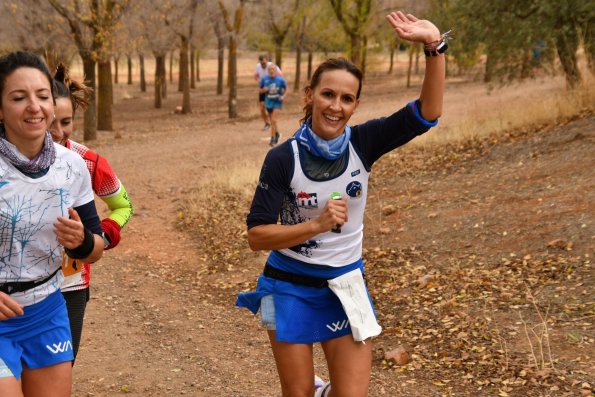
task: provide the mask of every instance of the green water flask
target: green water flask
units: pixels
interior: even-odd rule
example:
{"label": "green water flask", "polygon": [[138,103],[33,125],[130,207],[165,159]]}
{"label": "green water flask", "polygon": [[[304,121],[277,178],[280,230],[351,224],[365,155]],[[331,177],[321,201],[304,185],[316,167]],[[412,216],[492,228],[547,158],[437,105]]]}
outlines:
{"label": "green water flask", "polygon": [[[331,195],[330,199],[333,200],[340,200],[342,199],[342,195],[340,193],[336,192],[332,192]],[[341,225],[336,224],[331,230],[331,232],[336,233],[341,233]]]}

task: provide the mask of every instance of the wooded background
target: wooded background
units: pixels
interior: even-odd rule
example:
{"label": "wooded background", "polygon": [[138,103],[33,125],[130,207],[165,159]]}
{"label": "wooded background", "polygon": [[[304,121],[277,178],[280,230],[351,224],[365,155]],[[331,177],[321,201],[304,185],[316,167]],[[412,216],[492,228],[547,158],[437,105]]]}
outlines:
{"label": "wooded background", "polygon": [[[153,73],[154,106],[159,109],[167,92],[169,56],[169,82],[173,84],[173,68],[177,67],[178,89],[182,94],[181,113],[191,113],[191,92],[201,78],[200,69],[201,57],[208,50],[216,50],[218,63],[216,95],[228,95],[228,118],[237,118],[238,55],[242,50],[272,54],[272,60],[283,69],[286,52],[295,53],[295,73],[289,85],[299,91],[312,74],[314,54],[340,54],[350,59],[366,72],[369,56],[381,54],[389,59],[387,73],[393,73],[395,53],[406,50],[408,56],[407,83],[422,54],[421,47],[400,41],[383,19],[388,12],[400,9],[435,23],[442,32],[452,29],[456,39],[449,42],[447,74],[461,74],[481,66],[483,80],[487,83],[529,78],[538,73],[564,73],[569,90],[581,84],[581,74],[577,64],[577,54],[583,51],[591,74],[595,72],[595,2],[583,0],[376,0],[56,0],[4,0],[0,5],[0,53],[18,50],[28,50],[43,55],[52,71],[59,62],[69,65],[76,61],[82,62],[85,79],[97,91],[84,115],[84,140],[95,140],[97,130],[112,130],[113,83],[119,84],[120,68],[126,68],[126,84],[138,84],[141,91],[147,91],[146,73]],[[154,71],[145,71],[146,58],[154,58]],[[133,81],[133,63],[139,66],[138,81]]]}

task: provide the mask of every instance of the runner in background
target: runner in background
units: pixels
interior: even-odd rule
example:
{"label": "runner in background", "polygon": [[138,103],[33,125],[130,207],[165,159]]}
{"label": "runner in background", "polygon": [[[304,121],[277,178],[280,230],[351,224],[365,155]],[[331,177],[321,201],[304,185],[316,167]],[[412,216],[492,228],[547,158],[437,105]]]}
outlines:
{"label": "runner in background", "polygon": [[260,81],[260,92],[265,94],[265,107],[270,119],[271,128],[270,129],[270,136],[269,146],[275,146],[278,142],[281,134],[278,130],[278,123],[277,125],[278,114],[282,108],[287,90],[287,85],[285,79],[277,73],[278,67],[271,62],[267,68],[268,74]]}
{"label": "runner in background", "polygon": [[[133,216],[133,206],[125,189],[105,158],[95,153],[83,145],[69,139],[73,131],[75,111],[79,109],[85,110],[88,105],[91,89],[82,83],[70,79],[68,72],[64,65],[59,65],[54,77],[56,87],[55,98],[55,119],[50,127],[50,131],[55,142],[75,152],[84,159],[92,181],[93,192],[104,201],[110,210],[109,216],[101,221],[103,232],[104,249],[108,250],[117,246],[120,240],[120,231]],[[76,359],[81,339],[85,309],[90,297],[90,264],[64,256],[62,266],[65,279],[62,285],[62,290],[67,306],[72,334],[73,350]]]}
{"label": "runner in background", "polygon": [[[259,55],[258,59],[253,76],[259,87],[258,99],[259,103],[259,109],[261,117],[265,124],[262,130],[266,131],[271,127],[269,116],[266,110],[265,106],[265,102],[266,94],[260,91],[260,83],[264,77],[268,75],[268,67],[271,63],[267,54]],[[282,75],[280,68],[277,67],[277,71],[278,75]]]}

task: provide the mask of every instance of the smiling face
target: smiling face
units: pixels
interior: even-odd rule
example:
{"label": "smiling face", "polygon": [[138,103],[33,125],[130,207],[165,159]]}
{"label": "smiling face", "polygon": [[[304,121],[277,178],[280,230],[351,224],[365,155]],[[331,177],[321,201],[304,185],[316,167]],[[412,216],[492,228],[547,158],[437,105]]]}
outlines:
{"label": "smiling face", "polygon": [[4,123],[7,140],[15,145],[26,157],[33,158],[40,151],[43,146],[46,130],[53,119],[54,108],[49,80],[42,72],[35,68],[29,67],[19,67],[6,77],[1,95],[0,118]]}
{"label": "smiling face", "polygon": [[61,97],[56,99],[55,114],[55,119],[49,128],[52,135],[53,141],[65,147],[66,143],[73,131],[73,108],[72,103],[69,98]]}
{"label": "smiling face", "polygon": [[343,133],[345,126],[356,109],[359,103],[357,96],[360,84],[357,78],[351,73],[345,70],[338,69],[326,71],[321,74],[319,83],[313,89],[309,88],[306,92],[306,100],[308,104],[312,106],[312,129],[317,135],[326,140],[331,140],[337,137]]}

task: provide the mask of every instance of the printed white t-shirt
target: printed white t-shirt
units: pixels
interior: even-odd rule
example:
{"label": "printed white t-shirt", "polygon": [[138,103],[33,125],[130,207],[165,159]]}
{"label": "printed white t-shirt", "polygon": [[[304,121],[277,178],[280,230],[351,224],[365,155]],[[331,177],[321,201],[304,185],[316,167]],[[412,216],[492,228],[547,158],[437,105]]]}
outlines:
{"label": "printed white t-shirt", "polygon": [[[55,143],[56,160],[45,175],[39,178],[31,178],[18,171],[15,167],[0,156],[0,283],[36,281],[46,278],[61,267],[63,248],[58,242],[53,226],[59,216],[68,216],[68,209],[86,204],[94,200],[90,176],[84,161],[79,155]],[[50,281],[33,289],[11,295],[17,302],[26,306],[39,302],[60,288],[63,277],[62,272],[58,272]]]}

